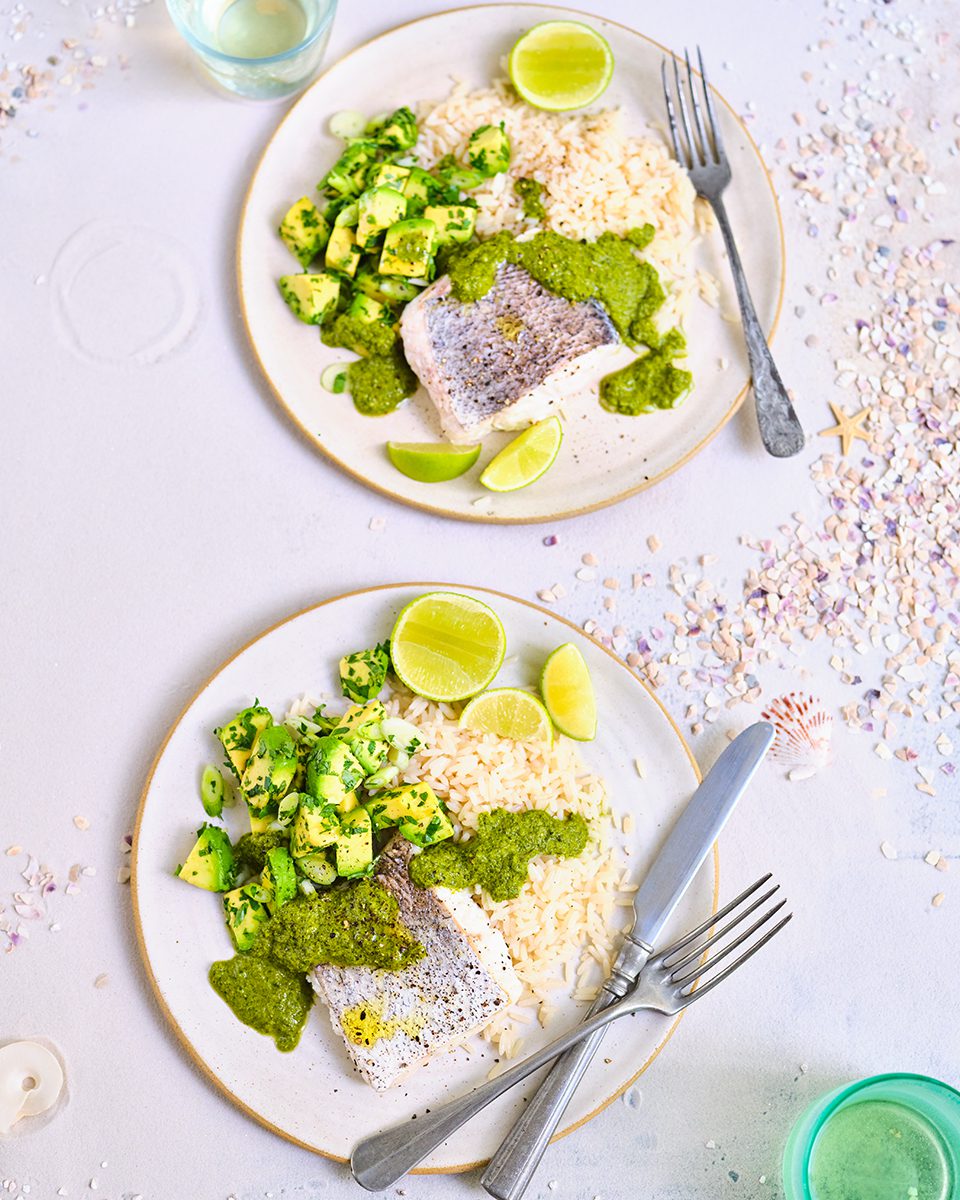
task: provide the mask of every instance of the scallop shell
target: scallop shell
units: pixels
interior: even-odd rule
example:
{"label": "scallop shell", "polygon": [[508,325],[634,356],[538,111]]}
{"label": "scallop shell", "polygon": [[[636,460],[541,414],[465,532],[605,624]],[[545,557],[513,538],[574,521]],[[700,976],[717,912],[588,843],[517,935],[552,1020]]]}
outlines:
{"label": "scallop shell", "polygon": [[788,767],[788,778],[793,781],[810,778],[832,762],[832,747],[833,717],[819,700],[805,693],[793,692],[772,701],[762,715],[762,719],[773,724],[776,732],[770,752],[771,759]]}

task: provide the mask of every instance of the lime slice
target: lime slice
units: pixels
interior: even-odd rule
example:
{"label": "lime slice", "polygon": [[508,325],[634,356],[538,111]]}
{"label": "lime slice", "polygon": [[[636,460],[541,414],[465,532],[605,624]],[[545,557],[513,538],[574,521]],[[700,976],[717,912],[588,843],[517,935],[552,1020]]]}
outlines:
{"label": "lime slice", "polygon": [[588,741],[596,737],[597,715],[595,694],[587,666],[579,649],[573,643],[565,643],[552,652],[546,662],[541,677],[541,693],[552,722],[560,732],[575,740]]}
{"label": "lime slice", "polygon": [[480,444],[466,446],[443,443],[408,443],[388,442],[386,446],[388,457],[397,470],[406,476],[417,481],[429,483],[451,480],[463,474],[473,466],[479,456],[481,448]]}
{"label": "lime slice", "polygon": [[553,739],[553,731],[549,716],[543,704],[534,695],[516,688],[499,688],[482,693],[468,703],[461,714],[460,728],[485,732],[519,741],[537,741],[551,743]]}
{"label": "lime slice", "polygon": [[480,476],[480,483],[492,491],[507,492],[523,488],[541,477],[552,464],[556,457],[562,441],[563,433],[559,418],[553,416],[532,426],[514,439],[492,459]]}
{"label": "lime slice", "polygon": [[516,90],[527,103],[545,110],[559,112],[589,105],[605,91],[612,77],[614,66],[613,54],[606,40],[590,27],[577,21],[559,20],[537,24],[520,37],[511,50],[508,65],[510,77]]}
{"label": "lime slice", "polygon": [[495,676],[503,660],[506,644],[504,629],[497,615],[486,605],[472,597],[450,592],[434,592],[418,597],[401,611],[391,634],[390,645],[393,668],[400,680],[414,693],[436,701],[451,701],[465,699],[483,690]]}

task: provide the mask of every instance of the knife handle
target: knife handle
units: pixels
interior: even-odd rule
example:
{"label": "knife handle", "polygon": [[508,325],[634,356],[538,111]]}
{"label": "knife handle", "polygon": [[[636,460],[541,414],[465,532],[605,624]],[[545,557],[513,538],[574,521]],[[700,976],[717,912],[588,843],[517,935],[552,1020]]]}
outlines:
{"label": "knife handle", "polygon": [[[570,1100],[608,1030],[605,1024],[559,1058],[485,1169],[480,1182],[487,1192],[499,1200],[520,1200],[544,1154]],[[617,997],[603,990],[590,1011],[591,1015],[615,1002]]]}

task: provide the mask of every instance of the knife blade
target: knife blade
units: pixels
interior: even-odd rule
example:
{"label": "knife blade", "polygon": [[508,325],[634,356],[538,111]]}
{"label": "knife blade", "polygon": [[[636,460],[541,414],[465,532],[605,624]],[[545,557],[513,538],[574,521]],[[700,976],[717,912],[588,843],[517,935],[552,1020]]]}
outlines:
{"label": "knife blade", "polygon": [[[627,935],[610,977],[590,1012],[595,1013],[625,993],[636,979],[653,949],[654,942],[703,862],[772,743],[775,731],[769,723],[759,722],[747,728],[725,748],[678,818],[635,895],[633,928]],[[499,1200],[520,1200],[542,1157],[579,1082],[607,1032],[603,1028],[559,1058],[480,1177],[483,1188]]]}

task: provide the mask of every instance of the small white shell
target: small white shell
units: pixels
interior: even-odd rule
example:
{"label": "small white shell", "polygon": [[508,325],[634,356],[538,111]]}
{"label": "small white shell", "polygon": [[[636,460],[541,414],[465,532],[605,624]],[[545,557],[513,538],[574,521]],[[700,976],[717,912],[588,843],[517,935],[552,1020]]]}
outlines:
{"label": "small white shell", "polygon": [[21,1117],[39,1115],[52,1107],[60,1096],[63,1086],[63,1070],[56,1056],[44,1046],[30,1041],[18,1041],[0,1047],[0,1133],[7,1133]]}
{"label": "small white shell", "polygon": [[773,724],[776,732],[770,755],[771,759],[788,767],[788,778],[793,781],[809,778],[832,762],[832,741],[833,718],[820,701],[806,693],[793,692],[772,701],[761,718]]}

